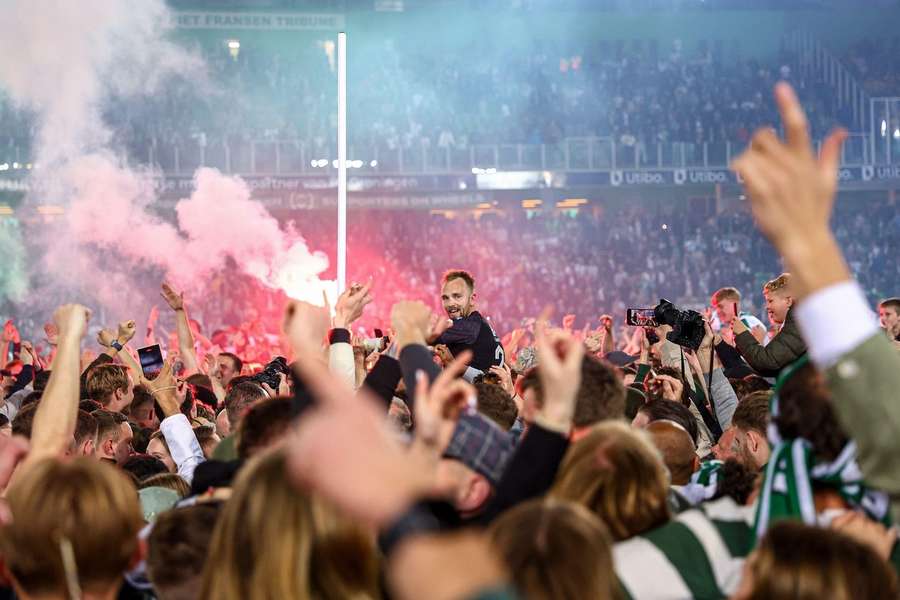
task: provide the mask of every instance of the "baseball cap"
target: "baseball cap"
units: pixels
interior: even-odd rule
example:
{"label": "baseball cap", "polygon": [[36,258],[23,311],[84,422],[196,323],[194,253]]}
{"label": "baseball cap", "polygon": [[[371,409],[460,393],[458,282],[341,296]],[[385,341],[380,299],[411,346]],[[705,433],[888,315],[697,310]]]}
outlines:
{"label": "baseball cap", "polygon": [[512,440],[507,432],[502,430],[493,422],[479,413],[464,414],[460,417],[448,447],[444,453],[444,458],[458,460],[468,467],[482,475],[493,485],[497,486],[514,449]]}

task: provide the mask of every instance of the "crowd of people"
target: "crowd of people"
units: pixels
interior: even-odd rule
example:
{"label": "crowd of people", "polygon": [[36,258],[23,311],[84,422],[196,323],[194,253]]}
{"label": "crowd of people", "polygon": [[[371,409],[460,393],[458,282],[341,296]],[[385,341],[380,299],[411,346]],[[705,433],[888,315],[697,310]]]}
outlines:
{"label": "crowd of people", "polygon": [[[681,153],[670,144],[686,144],[686,160],[702,160],[704,143],[717,145],[712,154],[725,161],[725,143],[732,143],[736,153],[757,127],[773,122],[777,114],[767,92],[777,80],[791,80],[805,101],[814,134],[818,139],[836,123],[860,129],[848,107],[837,104],[835,91],[820,77],[804,78],[790,68],[797,58],[786,51],[768,60],[735,57],[724,41],[708,41],[691,48],[681,42],[537,39],[526,48],[493,45],[489,40],[473,40],[469,56],[435,47],[428,49],[411,48],[402,40],[357,43],[349,114],[352,149],[359,158],[391,157],[404,150],[407,165],[431,156],[429,163],[446,165],[455,151],[468,158],[468,148],[482,144],[556,144],[567,138],[604,137],[619,145],[621,157],[634,153],[640,161],[656,160],[658,143],[664,147],[664,156]],[[311,160],[333,157],[336,132],[334,46],[311,36],[290,47],[272,49],[245,42],[234,57],[221,45],[200,47],[208,76],[172,81],[164,92],[145,99],[119,98],[104,111],[119,144],[138,164],[152,161],[168,170],[178,167],[187,172],[200,164],[202,154],[207,164],[226,166],[226,149],[232,170],[248,173],[252,168],[251,143],[280,140],[303,145],[306,163],[284,159],[281,167],[299,171]],[[893,86],[892,45],[874,40],[855,46],[846,61],[862,81],[886,94]],[[33,122],[29,114],[16,110],[0,96],[0,161],[27,163]],[[260,150],[256,154],[257,168],[272,170],[276,164]]]}
{"label": "crowd of people", "polygon": [[[159,309],[174,322],[174,340],[164,355],[152,348],[133,353],[146,334],[135,320],[98,324],[90,309],[74,303],[58,307],[43,332],[51,351],[46,356],[10,322],[3,328],[0,424],[0,598],[171,599],[372,598],[459,600],[675,598],[802,599],[897,598],[900,557],[895,520],[900,514],[900,414],[895,398],[900,382],[900,297],[883,297],[874,305],[852,272],[861,257],[851,244],[842,252],[837,229],[858,227],[833,208],[843,130],[832,132],[817,157],[810,143],[808,122],[791,87],[783,82],[774,89],[787,136],[762,128],[734,165],[745,184],[756,226],[790,271],[771,270],[762,291],[771,330],[747,310],[752,289],[739,279],[694,292],[709,296],[707,316],[668,308],[639,316],[625,344],[617,343],[610,315],[581,331],[573,316],[538,307],[533,320],[511,333],[488,321],[493,297],[523,295],[514,282],[492,289],[473,267],[447,270],[430,294],[439,311],[416,299],[383,298],[374,280],[352,284],[330,309],[292,300],[276,318],[279,335],[263,365],[254,366],[234,347],[215,347],[203,339],[191,299],[164,282]],[[354,335],[359,321],[376,311],[390,329],[371,340]],[[84,365],[83,348],[94,347],[101,353]],[[581,292],[600,307],[593,289]],[[96,341],[85,335],[99,324]],[[682,268],[679,276],[701,282]]]}

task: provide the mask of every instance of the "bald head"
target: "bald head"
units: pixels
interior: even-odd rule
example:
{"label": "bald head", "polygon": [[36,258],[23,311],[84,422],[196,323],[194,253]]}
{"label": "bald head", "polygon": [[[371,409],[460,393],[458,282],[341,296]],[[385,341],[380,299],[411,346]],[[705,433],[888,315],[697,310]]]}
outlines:
{"label": "bald head", "polygon": [[659,420],[649,424],[645,429],[650,435],[653,442],[662,455],[670,474],[672,485],[686,485],[699,463],[690,434],[681,426],[671,421]]}

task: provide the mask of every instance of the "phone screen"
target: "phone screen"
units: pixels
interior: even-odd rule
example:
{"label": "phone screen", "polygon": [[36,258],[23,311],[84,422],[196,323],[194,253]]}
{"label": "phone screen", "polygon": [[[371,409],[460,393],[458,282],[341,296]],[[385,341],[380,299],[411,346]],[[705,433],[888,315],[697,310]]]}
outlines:
{"label": "phone screen", "polygon": [[164,365],[164,361],[159,344],[138,349],[139,358],[144,377],[148,379],[154,379],[160,372]]}
{"label": "phone screen", "polygon": [[659,326],[655,319],[655,312],[653,308],[631,308],[626,310],[626,322],[629,326],[652,327]]}

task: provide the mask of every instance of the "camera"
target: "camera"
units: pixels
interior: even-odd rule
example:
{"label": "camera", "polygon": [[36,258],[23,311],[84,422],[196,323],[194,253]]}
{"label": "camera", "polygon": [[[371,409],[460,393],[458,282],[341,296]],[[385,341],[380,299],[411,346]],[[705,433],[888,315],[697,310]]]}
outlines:
{"label": "camera", "polygon": [[680,310],[670,301],[661,299],[658,305],[653,309],[656,322],[662,325],[668,325],[672,327],[672,331],[667,334],[666,338],[674,344],[695,350],[699,348],[705,336],[705,323],[701,314],[692,310]]}
{"label": "camera", "polygon": [[261,384],[265,384],[274,390],[278,390],[280,379],[280,374],[291,374],[285,357],[277,356],[264,367],[262,371],[251,376],[250,380]]}

